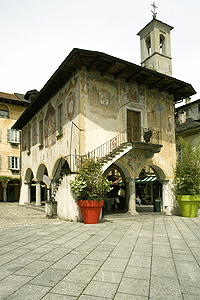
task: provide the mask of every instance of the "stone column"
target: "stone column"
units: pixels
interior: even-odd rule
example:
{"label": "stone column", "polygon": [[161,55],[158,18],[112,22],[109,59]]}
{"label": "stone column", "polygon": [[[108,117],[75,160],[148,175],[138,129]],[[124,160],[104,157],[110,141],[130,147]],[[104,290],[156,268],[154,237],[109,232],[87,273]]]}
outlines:
{"label": "stone column", "polygon": [[31,183],[29,182],[24,181],[25,191],[25,200],[26,198],[25,203],[30,203],[31,201]]}
{"label": "stone column", "polygon": [[7,186],[8,182],[2,182],[3,192],[3,202],[7,202]]}
{"label": "stone column", "polygon": [[169,195],[168,186],[169,182],[167,181],[162,181],[162,197],[163,209],[165,209],[168,205],[169,207]]}
{"label": "stone column", "polygon": [[128,191],[129,204],[128,205],[128,212],[132,214],[132,215],[139,214],[136,211],[136,193],[135,182],[135,178],[133,177],[131,177],[127,179]]}
{"label": "stone column", "polygon": [[50,201],[51,195],[51,188],[49,186],[47,189],[46,187],[47,193],[47,201]]}
{"label": "stone column", "polygon": [[40,181],[36,181],[36,204],[34,205],[38,206],[41,206],[41,188]]}

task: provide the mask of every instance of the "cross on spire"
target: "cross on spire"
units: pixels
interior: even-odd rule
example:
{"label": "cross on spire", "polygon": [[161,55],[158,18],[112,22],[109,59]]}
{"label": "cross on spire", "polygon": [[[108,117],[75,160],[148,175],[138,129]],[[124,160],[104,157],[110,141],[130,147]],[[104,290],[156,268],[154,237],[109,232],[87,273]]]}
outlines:
{"label": "cross on spire", "polygon": [[150,5],[153,7],[153,11],[152,9],[151,11],[153,15],[153,19],[155,19],[157,14],[156,9],[157,8],[158,8],[155,4],[155,2],[152,2],[154,3]]}

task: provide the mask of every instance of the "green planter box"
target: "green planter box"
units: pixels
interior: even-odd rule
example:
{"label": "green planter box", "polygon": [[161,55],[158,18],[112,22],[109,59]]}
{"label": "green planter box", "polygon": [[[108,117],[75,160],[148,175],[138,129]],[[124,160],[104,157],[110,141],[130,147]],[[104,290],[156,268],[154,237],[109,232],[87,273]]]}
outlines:
{"label": "green planter box", "polygon": [[177,195],[176,198],[177,202],[178,201],[182,217],[196,217],[197,215],[200,203],[200,195]]}

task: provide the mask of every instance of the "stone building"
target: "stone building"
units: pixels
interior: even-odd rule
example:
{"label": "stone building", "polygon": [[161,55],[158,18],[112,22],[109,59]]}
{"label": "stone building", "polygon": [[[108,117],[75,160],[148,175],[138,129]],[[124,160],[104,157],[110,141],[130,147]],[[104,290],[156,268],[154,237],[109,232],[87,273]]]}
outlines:
{"label": "stone building", "polygon": [[173,206],[173,196],[171,192],[171,182],[173,178],[173,166],[175,162],[175,136],[174,103],[195,93],[193,87],[189,84],[171,77],[170,31],[173,27],[154,19],[139,32],[141,42],[142,66],[99,52],[79,49],[73,49],[67,57],[47,82],[26,110],[12,128],[22,131],[22,186],[20,198],[20,205],[34,201],[36,205],[40,205],[42,200],[53,198],[57,203],[57,212],[59,217],[68,220],[78,220],[79,212],[70,190],[69,183],[74,177],[77,171],[77,163],[85,156],[102,158],[104,162],[103,168],[106,176],[120,176],[113,184],[121,182],[123,189],[123,209],[127,209],[132,215],[137,211],[135,202],[136,194],[135,180],[139,177],[142,170],[147,167],[152,169],[160,185],[160,196],[162,200],[162,209],[169,212]]}
{"label": "stone building", "polygon": [[20,131],[15,130],[11,128],[15,122],[19,117],[25,109],[29,102],[29,101],[25,99],[23,95],[15,93],[16,94],[11,94],[0,92],[0,201],[18,201],[20,193]]}
{"label": "stone building", "polygon": [[175,117],[176,129],[176,133],[177,145],[178,143],[178,137],[181,137],[186,140],[191,142],[194,146],[198,143],[199,143],[200,133],[200,99],[190,102],[190,99],[186,99],[185,104],[180,106],[175,109]]}

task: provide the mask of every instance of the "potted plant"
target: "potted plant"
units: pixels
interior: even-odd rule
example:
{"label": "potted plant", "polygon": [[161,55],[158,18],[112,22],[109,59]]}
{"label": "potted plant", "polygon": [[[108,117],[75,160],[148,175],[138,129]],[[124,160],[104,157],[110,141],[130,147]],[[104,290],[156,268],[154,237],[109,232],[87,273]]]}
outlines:
{"label": "potted plant", "polygon": [[73,181],[70,182],[71,189],[80,208],[82,217],[84,223],[91,224],[98,223],[100,215],[101,210],[104,203],[104,198],[107,192],[109,192],[111,183],[107,179],[103,174],[102,167],[103,163],[99,160],[91,159],[85,159],[82,163],[78,173]]}
{"label": "potted plant", "polygon": [[175,176],[174,181],[176,200],[178,201],[182,217],[196,217],[199,208],[200,198],[200,148],[198,145],[194,147],[190,142],[186,142],[181,137],[179,140],[179,145],[180,149],[179,154],[174,172]]}

